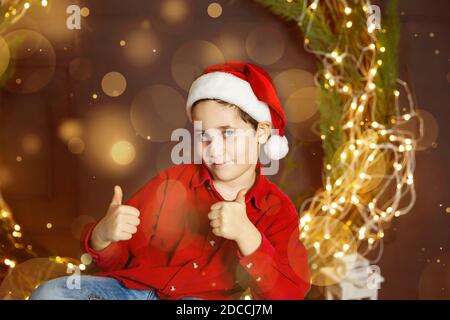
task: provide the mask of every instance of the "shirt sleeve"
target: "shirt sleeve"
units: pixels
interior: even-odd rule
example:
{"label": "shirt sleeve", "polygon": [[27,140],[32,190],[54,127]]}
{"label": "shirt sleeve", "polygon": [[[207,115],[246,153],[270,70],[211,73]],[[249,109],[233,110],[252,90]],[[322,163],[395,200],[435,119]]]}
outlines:
{"label": "shirt sleeve", "polygon": [[[114,242],[102,250],[94,250],[90,243],[92,232],[95,227],[101,219],[100,219],[95,222],[85,225],[82,232],[80,242],[82,250],[90,255],[97,266],[100,270],[108,272],[123,269],[125,265],[130,257],[130,243],[137,240],[134,240],[136,233],[131,239]],[[137,208],[140,212],[140,217],[141,223],[143,219],[142,215],[156,214],[159,212],[151,212],[151,210],[142,210],[146,202],[164,201],[158,197],[155,196],[155,192],[160,184],[164,182],[166,174],[160,173],[151,179],[128,199],[124,204]],[[142,222],[138,227],[138,232],[142,231],[141,228]],[[151,207],[160,207],[159,205],[155,204]]]}
{"label": "shirt sleeve", "polygon": [[240,265],[246,270],[250,277],[249,285],[253,299],[260,300],[299,300],[304,299],[311,286],[310,281],[310,274],[308,264],[307,252],[299,237],[299,220],[297,211],[290,200],[282,206],[273,223],[265,232],[261,232],[262,240],[258,249],[248,256],[243,256],[238,248],[237,253]]}

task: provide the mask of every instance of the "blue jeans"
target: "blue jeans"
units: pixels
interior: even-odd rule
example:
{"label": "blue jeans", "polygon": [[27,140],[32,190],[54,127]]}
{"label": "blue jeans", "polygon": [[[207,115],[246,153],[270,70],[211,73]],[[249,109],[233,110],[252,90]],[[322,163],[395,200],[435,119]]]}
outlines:
{"label": "blue jeans", "polygon": [[[124,286],[116,279],[109,277],[99,276],[81,275],[79,288],[69,288],[67,285],[68,276],[52,279],[42,284],[31,293],[30,300],[160,300],[154,289],[148,290],[137,290],[128,288]],[[203,300],[202,298],[192,297],[183,297],[179,300]]]}

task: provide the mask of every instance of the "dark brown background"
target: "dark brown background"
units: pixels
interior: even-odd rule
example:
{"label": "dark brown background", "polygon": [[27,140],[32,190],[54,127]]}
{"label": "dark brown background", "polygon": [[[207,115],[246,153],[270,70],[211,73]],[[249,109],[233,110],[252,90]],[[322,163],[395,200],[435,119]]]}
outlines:
{"label": "dark brown background", "polygon": [[[170,165],[168,155],[161,160],[156,157],[160,149],[167,153],[170,143],[150,142],[140,138],[133,141],[137,151],[137,163],[129,173],[112,175],[85,165],[78,156],[70,153],[65,143],[58,138],[57,130],[62,120],[69,117],[84,119],[96,106],[112,101],[127,107],[139,90],[151,84],[165,84],[173,87],[186,97],[186,92],[177,86],[172,78],[170,70],[174,51],[185,41],[202,39],[210,41],[228,28],[243,38],[254,28],[263,24],[274,26],[282,32],[286,47],[282,58],[273,64],[264,66],[272,76],[292,67],[314,72],[316,60],[303,50],[300,35],[295,24],[288,24],[251,1],[240,0],[218,1],[224,10],[220,19],[212,19],[205,13],[210,1],[186,1],[190,9],[188,21],[177,28],[167,27],[158,18],[159,1],[115,0],[102,1],[72,2],[89,7],[90,15],[83,19],[82,31],[72,31],[61,38],[54,37],[51,28],[42,27],[42,32],[52,43],[57,56],[55,73],[50,83],[38,92],[30,94],[18,94],[2,89],[0,93],[0,166],[12,174],[13,180],[3,188],[5,198],[31,243],[53,255],[80,257],[74,222],[81,214],[99,218],[104,214],[111,197],[114,184],[121,184],[126,199],[158,171],[157,162]],[[412,89],[417,106],[430,112],[437,121],[439,133],[435,146],[418,152],[415,179],[418,198],[415,206],[409,214],[401,218],[387,231],[383,256],[378,264],[385,279],[379,296],[384,299],[450,298],[450,215],[445,209],[450,206],[447,185],[450,159],[448,148],[449,127],[447,123],[449,116],[449,27],[450,3],[446,0],[402,0],[400,4],[401,35],[399,60],[401,78],[407,81]],[[135,68],[125,63],[118,43],[128,31],[134,28],[144,19],[149,19],[161,40],[161,51],[153,64],[144,68]],[[321,146],[319,141],[303,144],[298,155],[301,168],[296,172],[297,192],[309,196],[320,184]],[[102,94],[100,84],[103,74],[115,70],[120,71],[127,78],[127,89],[121,97],[111,98]],[[44,27],[64,23],[66,2],[60,0],[49,15],[31,11],[29,16]],[[75,57],[87,57],[93,62],[93,74],[88,80],[78,81],[69,76],[69,64]],[[16,157],[23,154],[20,140],[29,132],[37,134],[42,142],[40,152],[17,162]],[[99,93],[99,99],[93,100],[91,96],[93,92]],[[50,230],[45,227],[48,221],[54,225]],[[271,180],[278,182],[280,176],[273,176]],[[250,60],[243,52],[241,59]],[[28,68],[40,68],[38,64]]]}

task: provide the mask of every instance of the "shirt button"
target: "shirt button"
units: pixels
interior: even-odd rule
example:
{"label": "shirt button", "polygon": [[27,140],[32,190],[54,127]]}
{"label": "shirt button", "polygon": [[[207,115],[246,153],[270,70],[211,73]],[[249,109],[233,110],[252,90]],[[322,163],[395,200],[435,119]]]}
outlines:
{"label": "shirt button", "polygon": [[257,277],[256,280],[258,282],[262,281],[261,280],[261,277]]}
{"label": "shirt button", "polygon": [[254,265],[252,264],[254,263],[250,262],[245,266],[249,269]]}
{"label": "shirt button", "polygon": [[211,246],[214,246],[215,245],[215,241],[214,240],[210,240],[210,242],[209,242]]}
{"label": "shirt button", "polygon": [[176,289],[176,287],[175,286],[171,286],[170,289],[170,291],[174,292]]}
{"label": "shirt button", "polygon": [[197,269],[199,265],[198,264],[194,262],[193,264],[193,268],[196,269]]}

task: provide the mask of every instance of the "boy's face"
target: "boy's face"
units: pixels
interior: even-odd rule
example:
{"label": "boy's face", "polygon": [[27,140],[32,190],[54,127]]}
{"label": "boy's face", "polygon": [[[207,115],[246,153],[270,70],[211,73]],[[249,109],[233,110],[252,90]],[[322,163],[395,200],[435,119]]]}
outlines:
{"label": "boy's face", "polygon": [[239,177],[257,163],[258,157],[258,140],[256,132],[252,125],[244,121],[239,115],[238,111],[235,106],[229,106],[223,105],[213,100],[206,100],[198,103],[192,110],[192,118],[194,122],[195,148],[201,154],[203,163],[209,168],[214,178],[223,181],[230,181]]}

